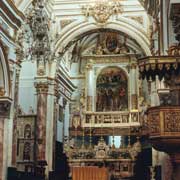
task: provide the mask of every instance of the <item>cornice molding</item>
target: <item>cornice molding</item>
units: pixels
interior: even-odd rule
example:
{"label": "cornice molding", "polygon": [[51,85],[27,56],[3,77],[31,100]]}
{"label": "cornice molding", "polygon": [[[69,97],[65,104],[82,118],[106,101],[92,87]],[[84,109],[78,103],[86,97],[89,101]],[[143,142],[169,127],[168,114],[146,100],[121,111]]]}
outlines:
{"label": "cornice molding", "polygon": [[6,1],[11,7],[18,16],[22,18],[20,19],[24,19],[25,18],[24,14],[20,11],[19,11],[15,5],[12,1],[13,0],[6,0]]}

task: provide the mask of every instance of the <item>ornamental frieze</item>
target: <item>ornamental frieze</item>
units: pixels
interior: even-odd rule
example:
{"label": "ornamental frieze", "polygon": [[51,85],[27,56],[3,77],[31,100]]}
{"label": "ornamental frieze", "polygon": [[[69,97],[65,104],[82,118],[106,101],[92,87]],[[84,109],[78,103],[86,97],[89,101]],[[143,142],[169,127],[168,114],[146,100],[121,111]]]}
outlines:
{"label": "ornamental frieze", "polygon": [[134,55],[130,54],[126,55],[123,54],[119,55],[93,55],[83,56],[82,58],[87,61],[87,63],[101,64],[104,63],[117,63],[115,64],[120,63],[127,64],[127,62],[132,61],[134,61],[131,59],[134,59]]}

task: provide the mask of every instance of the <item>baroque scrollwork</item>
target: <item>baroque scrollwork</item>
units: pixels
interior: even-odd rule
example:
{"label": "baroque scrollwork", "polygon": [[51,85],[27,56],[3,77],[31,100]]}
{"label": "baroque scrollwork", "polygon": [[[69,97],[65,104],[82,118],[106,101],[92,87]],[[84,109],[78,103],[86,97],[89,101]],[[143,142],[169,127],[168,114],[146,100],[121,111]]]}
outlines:
{"label": "baroque scrollwork", "polygon": [[92,16],[95,20],[97,23],[104,24],[107,22],[111,15],[112,16],[114,14],[122,13],[122,7],[120,3],[121,2],[115,1],[117,2],[101,1],[97,1],[95,4],[86,6],[83,6],[82,9],[83,15],[84,13],[86,17]]}

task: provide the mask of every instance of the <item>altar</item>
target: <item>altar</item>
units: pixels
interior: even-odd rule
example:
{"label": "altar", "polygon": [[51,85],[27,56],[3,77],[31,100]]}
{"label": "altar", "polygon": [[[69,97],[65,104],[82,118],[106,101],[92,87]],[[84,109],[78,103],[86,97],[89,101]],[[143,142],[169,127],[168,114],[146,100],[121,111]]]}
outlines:
{"label": "altar", "polygon": [[90,179],[95,180],[109,180],[109,177],[107,168],[103,167],[101,168],[94,166],[84,166],[82,167],[73,167],[72,170],[72,180],[92,180]]}
{"label": "altar", "polygon": [[[68,162],[71,170],[69,175],[75,180],[82,180],[86,174],[89,179],[87,180],[98,180],[98,172],[103,171],[101,174],[106,174],[102,180],[106,180],[112,176],[117,179],[128,178],[132,177],[137,154],[141,152],[141,145],[138,134],[131,131],[141,126],[139,112],[139,104],[138,100],[139,96],[139,87],[136,81],[138,76],[137,61],[135,54],[128,51],[122,53],[118,49],[118,45],[113,52],[117,49],[115,53],[110,52],[107,46],[109,41],[108,39],[116,38],[118,44],[122,43],[114,33],[110,34],[103,33],[101,39],[104,39],[103,44],[97,44],[97,48],[101,45],[107,51],[103,53],[97,52],[91,55],[83,55],[79,69],[81,79],[75,79],[74,81],[80,88],[76,95],[76,101],[73,102],[71,108],[70,125],[69,129],[70,139],[64,139],[64,151],[69,158]],[[119,146],[115,141],[115,137],[119,137]],[[91,176],[97,173],[97,177],[91,178]]]}

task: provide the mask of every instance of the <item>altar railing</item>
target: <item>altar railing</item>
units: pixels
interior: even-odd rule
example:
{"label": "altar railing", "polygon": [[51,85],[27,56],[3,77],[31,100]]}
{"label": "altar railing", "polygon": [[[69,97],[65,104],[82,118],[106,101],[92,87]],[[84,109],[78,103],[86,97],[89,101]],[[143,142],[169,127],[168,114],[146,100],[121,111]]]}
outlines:
{"label": "altar railing", "polygon": [[121,127],[136,126],[140,125],[139,118],[139,112],[137,111],[131,111],[133,112],[126,111],[123,111],[119,112],[86,112],[85,117],[85,121],[83,122],[83,126],[86,127]]}

